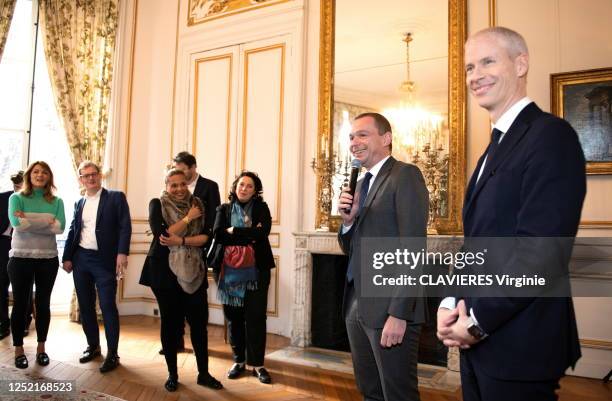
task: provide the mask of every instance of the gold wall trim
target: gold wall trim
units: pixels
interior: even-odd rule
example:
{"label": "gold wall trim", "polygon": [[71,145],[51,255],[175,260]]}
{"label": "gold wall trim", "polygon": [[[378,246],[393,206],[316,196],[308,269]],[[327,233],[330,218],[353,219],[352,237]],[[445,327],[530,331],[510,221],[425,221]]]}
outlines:
{"label": "gold wall trim", "polygon": [[[125,295],[125,278],[119,281],[118,286],[119,302],[131,303],[134,302],[140,302],[157,303],[156,298],[143,297],[145,296],[127,297]],[[147,255],[149,251],[139,250],[130,251],[130,256],[135,255]],[[130,274],[129,266],[126,274]]]}
{"label": "gold wall trim", "polygon": [[[272,249],[273,248],[280,248],[280,233],[270,233],[269,236]],[[272,239],[274,238],[278,238],[276,240]]]}
{"label": "gold wall trim", "polygon": [[466,143],[466,91],[464,65],[464,44],[467,38],[467,0],[449,0],[449,22],[448,26],[449,56],[448,60],[449,86],[448,90],[449,136],[450,141],[449,148],[449,212],[447,218],[438,218],[436,224],[437,231],[442,234],[462,234],[462,208],[465,194],[466,176],[466,154],[467,150]]}
{"label": "gold wall trim", "polygon": [[[450,138],[449,147],[449,210],[448,217],[436,219],[436,228],[440,234],[462,234],[461,214],[466,182],[466,93],[463,52],[463,46],[467,36],[467,0],[448,0],[449,17],[448,30],[449,51],[448,58],[449,89],[448,114]],[[334,0],[321,0],[319,64],[319,92],[317,158],[333,153],[332,122],[334,59],[334,31],[335,9]],[[323,210],[321,205],[317,204],[315,223],[318,228],[329,216],[329,226],[331,231],[337,230],[340,223],[340,216],[331,216],[331,211]],[[316,193],[321,193],[324,188],[331,190],[331,182],[322,182],[322,177],[317,176]]]}
{"label": "gold wall trim", "polygon": [[608,350],[612,350],[612,341],[601,340],[587,339],[580,339],[580,345],[585,348],[598,349]]}
{"label": "gold wall trim", "polygon": [[273,256],[275,262],[276,268],[271,269],[271,277],[274,277],[275,290],[274,299],[274,308],[271,310],[267,308],[266,315],[272,317],[279,317],[279,280],[280,258],[278,254]]}
{"label": "gold wall trim", "polygon": [[[335,65],[334,64],[335,6],[335,1],[331,0],[320,0],[320,35],[319,58],[319,94],[318,117],[318,132],[316,148],[316,155],[317,159],[324,155],[329,155],[333,153],[332,129],[333,79]],[[331,231],[335,231],[338,227],[330,217],[331,211],[323,211],[317,200],[315,219],[315,227],[320,227],[322,222],[329,218],[329,226]],[[316,174],[316,194],[322,193],[325,188],[331,191],[331,182],[324,182],[322,175]]]}
{"label": "gold wall trim", "polygon": [[243,100],[242,123],[242,136],[241,157],[240,170],[244,170],[245,166],[247,137],[248,93],[248,78],[249,56],[252,54],[274,50],[281,49],[280,86],[279,124],[278,151],[277,191],[276,194],[276,209],[272,224],[280,224],[281,218],[281,198],[282,158],[283,121],[284,115],[284,101],[285,57],[285,43],[272,45],[245,51]]}
{"label": "gold wall trim", "polygon": [[175,54],[174,58],[173,81],[173,89],[172,104],[171,108],[172,112],[171,118],[170,137],[170,144],[169,148],[170,152],[169,159],[172,160],[174,153],[174,136],[175,114],[176,87],[177,68],[178,52],[179,32],[180,14],[180,5],[181,1],[179,0],[177,2],[176,28],[175,37]]}
{"label": "gold wall trim", "polygon": [[198,112],[197,108],[199,96],[199,67],[201,63],[225,59],[229,59],[228,93],[226,132],[226,149],[224,185],[225,194],[228,194],[229,169],[231,129],[232,99],[233,62],[233,53],[229,53],[197,59],[195,61],[194,95],[192,145],[192,149],[191,153],[195,154],[197,150],[197,130],[198,122],[197,118]]}
{"label": "gold wall trim", "polygon": [[138,25],[137,22],[139,0],[134,0],[134,8],[132,24],[132,29],[130,49],[130,62],[129,67],[128,90],[127,99],[128,97],[127,113],[126,124],[127,126],[125,143],[126,151],[124,159],[125,166],[124,189],[127,198],[128,190],[129,166],[129,158],[131,141],[132,105],[133,82],[134,70],[135,40]]}
{"label": "gold wall trim", "polygon": [[489,23],[489,27],[493,27],[497,26],[497,1],[495,0],[488,0],[488,11]]}
{"label": "gold wall trim", "polygon": [[583,229],[612,229],[612,221],[602,221],[586,220],[580,222],[580,226],[579,227]]}
{"label": "gold wall trim", "polygon": [[[246,12],[265,7],[284,3],[293,0],[278,0],[267,3],[263,3],[246,8],[240,4],[238,5],[244,7],[231,11],[225,12],[219,15],[209,17],[205,17],[200,20],[196,21],[194,17],[191,15],[192,3],[195,0],[189,0],[188,5],[187,15],[188,15],[187,25],[192,26],[196,25],[217,19]],[[229,0],[235,2],[239,2],[235,0]]]}
{"label": "gold wall trim", "polygon": [[[136,44],[135,39],[138,25],[137,19],[139,0],[134,0],[135,3],[133,20],[132,24],[133,28],[131,39],[131,56],[129,72],[127,117],[126,148],[125,158],[124,162],[125,166],[124,191],[127,197],[128,191],[129,169],[129,161],[131,141],[132,109],[133,91],[134,59]],[[180,6],[180,0],[177,0],[177,24],[175,42],[175,50],[173,78],[173,88],[171,124],[169,140],[170,160],[173,156],[174,118],[177,66],[178,50],[178,46]]]}

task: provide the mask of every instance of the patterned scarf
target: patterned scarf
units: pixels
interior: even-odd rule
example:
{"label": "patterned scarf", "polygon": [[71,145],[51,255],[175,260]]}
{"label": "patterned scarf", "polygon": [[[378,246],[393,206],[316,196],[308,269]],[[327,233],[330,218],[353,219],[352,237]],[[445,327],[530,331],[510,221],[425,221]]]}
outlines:
{"label": "patterned scarf", "polygon": [[[192,294],[198,290],[206,276],[205,266],[202,257],[202,251],[200,247],[177,245],[179,246],[169,246],[170,253],[169,258],[169,265],[172,272],[176,275],[178,283],[185,292]],[[193,203],[204,212],[204,207],[200,199],[190,194],[185,199],[181,200],[172,197],[168,192],[163,191],[160,197],[162,209],[162,216],[167,225],[171,226],[186,216]],[[183,232],[177,233],[180,236],[194,236],[202,233],[203,217],[191,221]]]}
{"label": "patterned scarf", "polygon": [[[218,298],[222,304],[233,306],[243,306],[246,290],[253,290],[257,288],[257,270],[254,255],[254,250],[252,245],[241,246],[235,245],[226,245],[224,251],[224,257],[219,277],[218,292],[217,291]],[[252,217],[253,199],[244,205],[242,205],[237,201],[231,202],[231,208],[230,225],[236,228],[247,227],[252,227]]]}

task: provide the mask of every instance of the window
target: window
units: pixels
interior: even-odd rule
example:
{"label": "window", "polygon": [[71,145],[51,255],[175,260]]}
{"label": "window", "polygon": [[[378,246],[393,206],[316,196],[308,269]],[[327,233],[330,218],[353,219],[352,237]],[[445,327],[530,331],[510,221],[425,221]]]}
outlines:
{"label": "window", "polygon": [[[15,9],[3,56],[0,62],[0,138],[0,191],[13,189],[9,178],[11,174],[26,167],[31,161],[44,160],[49,164],[53,172],[58,196],[64,200],[67,227],[64,234],[58,236],[58,244],[60,255],[63,251],[63,245],[73,213],[73,205],[79,197],[79,188],[76,174],[73,169],[69,146],[55,105],[46,63],[41,33],[36,34],[37,4],[36,0],[18,0]],[[60,272],[57,277],[51,299],[53,312],[68,311],[73,284],[71,276]]]}

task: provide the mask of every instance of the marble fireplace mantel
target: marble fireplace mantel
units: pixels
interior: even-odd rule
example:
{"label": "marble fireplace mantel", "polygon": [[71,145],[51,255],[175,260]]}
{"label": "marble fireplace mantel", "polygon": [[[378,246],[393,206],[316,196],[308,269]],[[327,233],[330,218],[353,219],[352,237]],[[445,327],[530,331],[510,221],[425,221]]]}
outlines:
{"label": "marble fireplace mantel", "polygon": [[[298,347],[309,347],[311,343],[312,277],[313,269],[312,254],[324,254],[339,255],[343,254],[338,243],[336,232],[294,232],[295,242],[294,293],[292,305],[291,345]],[[447,364],[448,370],[459,371],[459,357],[458,350],[450,348],[448,355]]]}

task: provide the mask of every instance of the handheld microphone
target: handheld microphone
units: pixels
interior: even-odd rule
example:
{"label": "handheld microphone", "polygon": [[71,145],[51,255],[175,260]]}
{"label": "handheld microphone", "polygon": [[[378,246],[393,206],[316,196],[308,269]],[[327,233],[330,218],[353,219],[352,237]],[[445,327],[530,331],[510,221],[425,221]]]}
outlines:
{"label": "handheld microphone", "polygon": [[[356,187],[357,181],[358,176],[361,169],[361,161],[357,159],[353,159],[351,163],[351,171],[349,183],[349,194],[354,195]],[[346,213],[350,213],[351,209],[351,207],[349,207],[345,209]]]}

